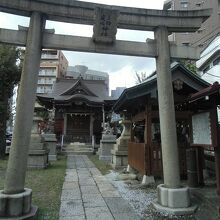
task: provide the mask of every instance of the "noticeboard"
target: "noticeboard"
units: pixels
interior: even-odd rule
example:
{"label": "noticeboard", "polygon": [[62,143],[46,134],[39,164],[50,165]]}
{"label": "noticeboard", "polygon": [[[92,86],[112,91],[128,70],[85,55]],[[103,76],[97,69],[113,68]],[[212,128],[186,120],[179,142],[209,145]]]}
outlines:
{"label": "noticeboard", "polygon": [[193,144],[200,145],[212,145],[212,141],[211,126],[210,112],[204,112],[206,113],[201,113],[193,115],[192,117],[192,121],[193,139]]}

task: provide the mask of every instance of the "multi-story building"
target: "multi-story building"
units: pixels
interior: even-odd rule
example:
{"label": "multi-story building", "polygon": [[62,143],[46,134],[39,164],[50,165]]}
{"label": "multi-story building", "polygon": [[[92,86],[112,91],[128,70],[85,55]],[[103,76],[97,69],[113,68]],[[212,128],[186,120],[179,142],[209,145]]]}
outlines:
{"label": "multi-story building", "polygon": [[100,80],[104,81],[104,82],[106,86],[106,90],[108,93],[109,89],[109,76],[107,72],[105,72],[94,70],[89,69],[87,66],[83,65],[76,65],[74,66],[69,66],[67,69],[66,78],[73,79],[79,79],[77,78],[81,77],[85,80]]}
{"label": "multi-story building", "polygon": [[214,83],[216,81],[220,81],[220,35],[213,40],[201,54],[201,58],[196,62],[196,65],[198,69],[198,71],[201,77],[210,83]]}
{"label": "multi-story building", "polygon": [[52,90],[53,84],[56,80],[58,78],[64,77],[66,73],[68,65],[68,62],[62,51],[58,50],[45,49],[42,51],[40,67],[39,73],[37,90],[37,94],[41,94],[50,93]]}
{"label": "multi-story building", "polygon": [[117,99],[119,98],[122,93],[126,88],[127,87],[116,87],[116,89],[115,90],[111,90],[111,97]]}
{"label": "multi-story building", "polygon": [[201,51],[205,49],[210,42],[217,36],[220,31],[219,13],[220,11],[220,0],[165,0],[163,9],[166,10],[196,10],[207,9],[209,8],[213,10],[212,15],[203,23],[201,27],[197,32],[193,33],[175,33],[169,36],[169,40],[174,41],[178,44],[182,44],[194,46],[199,46],[201,49]]}

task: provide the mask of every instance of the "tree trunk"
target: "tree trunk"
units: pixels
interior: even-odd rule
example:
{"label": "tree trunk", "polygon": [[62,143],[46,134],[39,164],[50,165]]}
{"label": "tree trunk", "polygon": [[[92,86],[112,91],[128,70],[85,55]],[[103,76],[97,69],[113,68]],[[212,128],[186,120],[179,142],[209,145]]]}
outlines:
{"label": "tree trunk", "polygon": [[7,118],[8,102],[8,97],[9,97],[7,93],[3,91],[2,93],[2,97],[0,97],[0,159],[4,158],[5,157],[6,141],[6,124]]}

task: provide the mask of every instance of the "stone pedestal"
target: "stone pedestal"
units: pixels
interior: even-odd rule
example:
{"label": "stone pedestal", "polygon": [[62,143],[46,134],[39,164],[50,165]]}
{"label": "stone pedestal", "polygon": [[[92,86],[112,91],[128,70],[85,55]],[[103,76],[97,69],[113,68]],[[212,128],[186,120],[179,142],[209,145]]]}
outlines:
{"label": "stone pedestal", "polygon": [[111,162],[112,154],[111,156],[111,151],[113,148],[114,144],[116,144],[116,136],[111,134],[103,134],[102,138],[100,142],[99,155],[99,160],[103,160],[109,162]]}
{"label": "stone pedestal", "polygon": [[144,175],[142,179],[142,180],[141,184],[144,185],[156,184],[155,183],[155,181],[154,176],[150,176]]}
{"label": "stone pedestal", "polygon": [[52,133],[47,133],[43,135],[42,134],[46,148],[49,150],[49,154],[48,157],[49,161],[56,161],[57,159],[57,155],[56,144],[57,142],[56,135]]}
{"label": "stone pedestal", "polygon": [[116,140],[116,144],[114,144],[114,148],[111,150],[112,158],[112,166],[114,169],[118,169],[127,167],[128,163],[128,142],[130,141],[131,125],[131,121],[126,119],[122,121],[123,129],[123,131],[120,137]]}
{"label": "stone pedestal", "polygon": [[[25,187],[24,192],[23,192],[15,194],[4,194],[3,190],[0,191],[0,219],[11,219],[9,220],[16,219],[16,220],[23,219],[30,219],[36,214],[37,208],[38,207],[32,206],[31,207],[32,191],[33,190],[26,188]],[[4,216],[4,218],[1,218],[1,216]]]}
{"label": "stone pedestal", "polygon": [[48,155],[49,151],[46,147],[44,142],[42,136],[38,134],[38,129],[37,125],[41,118],[34,116],[33,120],[33,124],[31,137],[29,149],[28,160],[28,168],[46,168],[48,165]]}
{"label": "stone pedestal", "polygon": [[158,193],[158,199],[153,204],[156,209],[162,212],[171,213],[169,214],[176,215],[191,214],[196,210],[197,206],[192,206],[190,202],[190,198],[189,189],[188,187],[182,187],[174,189],[175,188],[168,188],[163,184],[159,185],[158,185],[157,189]]}

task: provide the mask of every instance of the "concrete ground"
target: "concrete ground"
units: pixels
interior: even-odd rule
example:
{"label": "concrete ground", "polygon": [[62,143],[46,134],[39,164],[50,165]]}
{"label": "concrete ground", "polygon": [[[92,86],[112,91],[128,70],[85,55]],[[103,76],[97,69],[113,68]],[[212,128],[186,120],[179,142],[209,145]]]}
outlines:
{"label": "concrete ground", "polygon": [[129,204],[128,201],[124,200],[114,186],[106,179],[89,159],[86,155],[68,155],[67,162],[67,166],[66,175],[64,183],[61,197],[60,220],[124,220],[122,219],[131,220],[140,220],[140,218]]}

